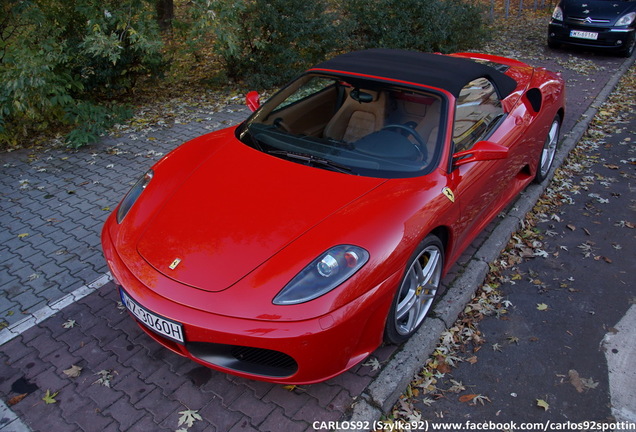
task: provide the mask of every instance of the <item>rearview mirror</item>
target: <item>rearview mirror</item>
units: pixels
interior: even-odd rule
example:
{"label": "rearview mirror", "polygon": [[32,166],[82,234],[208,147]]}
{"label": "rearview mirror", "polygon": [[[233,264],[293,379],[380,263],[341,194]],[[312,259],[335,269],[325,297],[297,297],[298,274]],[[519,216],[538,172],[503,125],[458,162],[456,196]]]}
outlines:
{"label": "rearview mirror", "polygon": [[260,96],[258,92],[255,91],[251,91],[247,93],[246,98],[246,104],[251,111],[253,112],[257,110],[260,106]]}
{"label": "rearview mirror", "polygon": [[496,143],[488,141],[478,141],[471,149],[453,154],[453,162],[454,166],[458,166],[477,161],[487,161],[501,159],[505,159],[508,154],[508,148]]}

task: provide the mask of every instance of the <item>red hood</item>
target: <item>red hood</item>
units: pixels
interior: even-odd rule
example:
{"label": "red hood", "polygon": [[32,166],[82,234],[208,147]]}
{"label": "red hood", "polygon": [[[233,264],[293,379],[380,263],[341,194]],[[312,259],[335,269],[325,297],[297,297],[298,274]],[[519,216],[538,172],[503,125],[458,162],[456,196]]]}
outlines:
{"label": "red hood", "polygon": [[[267,155],[240,144],[233,142],[216,151],[214,155],[200,165],[166,201],[148,225],[138,244],[138,252],[156,269],[176,281],[208,291],[215,292],[228,288],[304,233],[336,211],[381,184],[384,180],[349,175],[308,167]],[[179,264],[171,270],[170,266],[178,260]]]}

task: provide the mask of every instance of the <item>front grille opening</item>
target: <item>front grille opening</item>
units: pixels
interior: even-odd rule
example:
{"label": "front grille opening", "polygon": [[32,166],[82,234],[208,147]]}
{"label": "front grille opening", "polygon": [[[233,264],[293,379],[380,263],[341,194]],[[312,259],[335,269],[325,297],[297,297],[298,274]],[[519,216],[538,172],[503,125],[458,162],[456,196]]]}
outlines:
{"label": "front grille opening", "polygon": [[192,342],[187,344],[187,348],[191,355],[205,362],[225,368],[241,372],[268,377],[282,378],[291,376],[297,372],[298,366],[295,360],[290,356],[284,353],[278,351],[260,348],[232,345],[198,342]]}
{"label": "front grille opening", "polygon": [[606,24],[610,22],[610,20],[606,19],[596,19],[589,17],[570,17],[570,20],[574,22],[580,23],[599,24]]}

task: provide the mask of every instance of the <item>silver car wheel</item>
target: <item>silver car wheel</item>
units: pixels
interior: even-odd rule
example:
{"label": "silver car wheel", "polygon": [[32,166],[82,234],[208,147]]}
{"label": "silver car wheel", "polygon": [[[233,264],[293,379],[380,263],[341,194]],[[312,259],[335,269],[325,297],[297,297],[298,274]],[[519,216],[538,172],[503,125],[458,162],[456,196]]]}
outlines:
{"label": "silver car wheel", "polygon": [[543,181],[547,176],[552,166],[555,156],[559,140],[560,124],[560,118],[557,116],[553,121],[551,125],[542,150],[536,178],[537,182]]}
{"label": "silver car wheel", "polygon": [[394,313],[395,319],[394,323],[396,331],[403,336],[408,336],[416,330],[427,314],[433,302],[440,285],[443,258],[441,250],[435,245],[430,245],[421,251],[419,255],[413,261],[405,276],[399,291]]}

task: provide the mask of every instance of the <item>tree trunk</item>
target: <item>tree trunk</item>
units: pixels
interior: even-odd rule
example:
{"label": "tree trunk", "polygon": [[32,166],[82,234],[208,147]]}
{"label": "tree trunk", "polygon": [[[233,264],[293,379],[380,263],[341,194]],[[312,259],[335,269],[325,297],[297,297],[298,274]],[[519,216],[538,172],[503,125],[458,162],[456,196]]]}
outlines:
{"label": "tree trunk", "polygon": [[163,33],[171,31],[172,27],[172,21],[174,17],[174,4],[173,0],[156,0],[155,7],[156,5],[157,21],[160,29]]}

